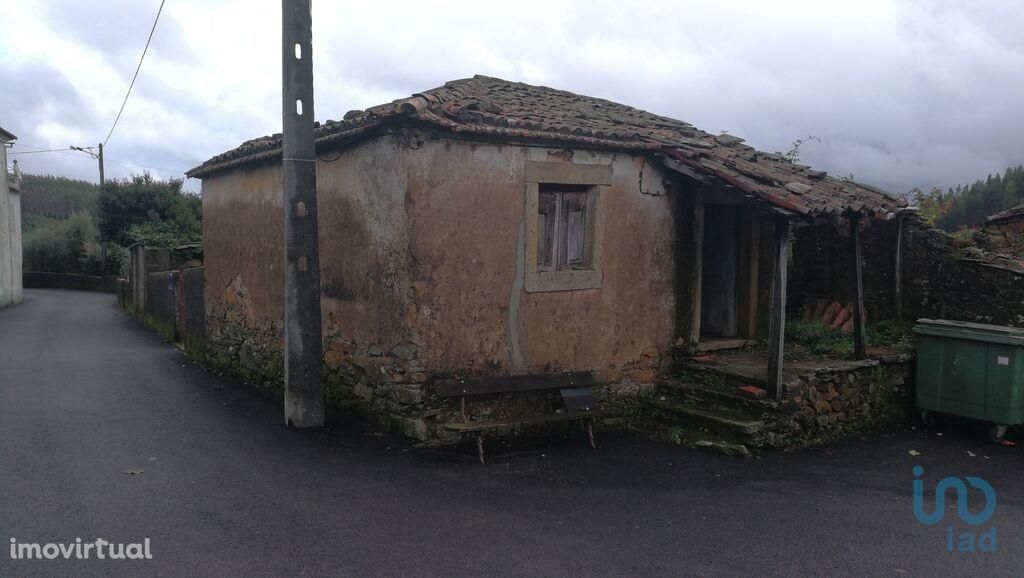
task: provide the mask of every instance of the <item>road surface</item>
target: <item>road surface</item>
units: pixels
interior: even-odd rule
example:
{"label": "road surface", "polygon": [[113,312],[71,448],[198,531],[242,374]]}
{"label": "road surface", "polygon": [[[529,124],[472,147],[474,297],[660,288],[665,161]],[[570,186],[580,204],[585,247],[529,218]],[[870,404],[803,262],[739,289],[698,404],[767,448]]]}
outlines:
{"label": "road surface", "polygon": [[[110,295],[29,289],[23,304],[0,310],[0,575],[106,574],[509,575],[851,574],[890,575],[985,574],[1021,575],[1024,515],[1019,489],[1024,481],[1021,448],[989,446],[980,432],[951,430],[941,434],[902,430],[856,438],[827,447],[741,459],[670,446],[625,434],[599,432],[599,450],[589,450],[580,439],[552,439],[529,443],[482,466],[472,461],[472,449],[415,450],[401,440],[370,435],[351,423],[319,431],[291,431],[281,426],[282,409],[277,397],[205,371],[118,308]],[[917,522],[912,512],[912,466],[923,465],[928,488],[941,476],[979,476],[991,483],[999,497],[995,513],[982,529],[997,528],[996,552],[947,552],[946,526],[968,529],[950,508],[945,521],[930,527]],[[150,539],[150,560],[13,560],[7,547],[13,537],[18,543],[137,542]]]}

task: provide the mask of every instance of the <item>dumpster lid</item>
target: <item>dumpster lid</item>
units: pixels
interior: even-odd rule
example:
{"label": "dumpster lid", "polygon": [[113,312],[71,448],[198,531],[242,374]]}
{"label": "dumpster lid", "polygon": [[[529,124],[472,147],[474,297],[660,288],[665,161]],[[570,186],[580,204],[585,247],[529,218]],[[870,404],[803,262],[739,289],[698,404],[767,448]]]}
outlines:
{"label": "dumpster lid", "polygon": [[1013,327],[940,319],[919,319],[913,329],[916,334],[940,336],[971,340],[991,342],[1015,345],[1024,345],[1024,328]]}

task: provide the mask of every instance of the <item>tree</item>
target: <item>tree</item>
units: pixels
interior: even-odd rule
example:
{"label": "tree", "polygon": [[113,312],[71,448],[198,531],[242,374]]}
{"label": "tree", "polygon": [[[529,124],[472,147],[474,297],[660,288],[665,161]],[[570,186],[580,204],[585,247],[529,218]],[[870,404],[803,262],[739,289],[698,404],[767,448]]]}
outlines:
{"label": "tree", "polygon": [[182,191],[182,179],[158,180],[145,173],[128,179],[109,181],[102,187],[98,200],[99,230],[103,239],[125,247],[135,243],[141,243],[152,246],[168,246],[201,241],[201,201],[199,197]]}
{"label": "tree", "polygon": [[934,188],[927,194],[916,188],[910,191],[915,203],[921,208],[921,214],[932,223],[948,231],[954,231],[965,227],[970,228],[982,225],[987,217],[1024,202],[1024,165],[1009,168],[1001,174],[991,175],[970,185],[959,185],[943,193],[940,189]]}
{"label": "tree", "polygon": [[28,271],[37,271],[66,273],[99,274],[102,267],[101,253],[96,225],[86,212],[78,212],[63,220],[53,219],[35,227],[25,236],[23,244],[24,269]]}

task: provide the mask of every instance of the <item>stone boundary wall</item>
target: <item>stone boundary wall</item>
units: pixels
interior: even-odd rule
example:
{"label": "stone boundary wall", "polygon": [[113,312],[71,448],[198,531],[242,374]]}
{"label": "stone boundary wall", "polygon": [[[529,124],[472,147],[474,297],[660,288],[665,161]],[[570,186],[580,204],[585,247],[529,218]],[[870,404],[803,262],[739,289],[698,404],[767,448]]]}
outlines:
{"label": "stone boundary wall", "polygon": [[179,314],[181,318],[179,325],[183,334],[179,336],[183,342],[187,353],[194,358],[201,358],[204,353],[205,346],[206,322],[204,276],[204,267],[193,267],[182,270],[179,281],[182,285],[180,291],[182,308]]}
{"label": "stone boundary wall", "polygon": [[[938,318],[1004,325],[1024,326],[1024,272],[1003,265],[998,257],[975,247],[958,247],[950,234],[929,225],[917,216],[910,216],[904,220],[902,255],[902,318],[908,325],[918,318]],[[794,236],[792,278],[789,300],[790,313],[796,315],[805,304],[821,298],[834,299],[844,304],[852,299],[849,236],[847,230],[827,225],[799,227]],[[895,254],[897,225],[894,220],[868,223],[862,235],[863,273],[868,323],[895,318]]]}
{"label": "stone boundary wall", "polygon": [[118,292],[120,277],[116,276],[98,276],[48,272],[25,272],[23,278],[24,288],[39,288],[62,289],[101,292],[114,294]]}
{"label": "stone boundary wall", "polygon": [[176,335],[177,305],[176,287],[179,271],[161,271],[145,274],[145,304],[143,312],[144,319],[163,337],[169,341],[173,341]]}
{"label": "stone boundary wall", "polygon": [[180,341],[188,355],[194,359],[201,360],[205,359],[206,323],[205,288],[204,271],[202,265],[174,270],[164,270],[135,275],[134,280],[118,279],[114,291],[117,295],[120,306],[152,327],[167,341]]}
{"label": "stone boundary wall", "polygon": [[918,224],[908,230],[905,239],[904,292],[903,303],[904,319],[935,318],[1024,327],[1024,271],[1019,271],[997,264],[992,256],[976,248],[960,248],[955,246],[951,236],[940,230]]}
{"label": "stone boundary wall", "polygon": [[984,225],[981,231],[989,248],[1000,253],[1005,253],[1024,260],[1024,204],[989,218]]}

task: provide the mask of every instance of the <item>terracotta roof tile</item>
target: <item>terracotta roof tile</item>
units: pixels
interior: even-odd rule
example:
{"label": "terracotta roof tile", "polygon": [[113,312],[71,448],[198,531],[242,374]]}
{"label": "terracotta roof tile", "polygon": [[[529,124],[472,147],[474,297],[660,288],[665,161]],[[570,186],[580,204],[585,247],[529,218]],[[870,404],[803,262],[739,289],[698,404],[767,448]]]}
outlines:
{"label": "terracotta roof tile", "polygon": [[[443,86],[362,111],[349,111],[342,121],[328,120],[314,130],[318,147],[357,140],[384,126],[412,122],[424,123],[456,133],[485,136],[500,140],[536,140],[646,153],[677,161],[698,176],[720,181],[773,206],[807,217],[836,216],[851,210],[879,217],[907,204],[881,190],[855,182],[828,177],[825,173],[789,161],[779,155],[755,150],[738,137],[728,134],[710,135],[689,124],[602,99],[578,95],[570,92],[483,76],[451,81]],[[188,176],[200,178],[255,162],[280,159],[280,134],[249,140],[237,148],[214,157],[188,172]]]}

